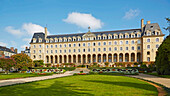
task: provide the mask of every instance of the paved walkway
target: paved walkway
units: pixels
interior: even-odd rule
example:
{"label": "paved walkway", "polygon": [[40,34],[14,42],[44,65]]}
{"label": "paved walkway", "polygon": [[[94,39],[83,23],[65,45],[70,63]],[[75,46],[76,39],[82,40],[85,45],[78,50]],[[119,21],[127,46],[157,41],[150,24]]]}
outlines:
{"label": "paved walkway", "polygon": [[61,77],[69,76],[73,75],[72,71],[68,71],[63,74],[54,74],[50,76],[46,76],[36,77],[22,78],[18,79],[14,79],[4,80],[0,80],[0,87],[5,86],[11,85],[24,83],[29,82],[37,81],[42,80],[51,79]]}
{"label": "paved walkway", "polygon": [[130,75],[132,76],[128,75],[129,77],[133,77],[142,79],[151,81],[157,83],[158,83],[169,88],[170,88],[170,79],[168,78],[164,78],[151,75],[144,74],[140,73],[139,75]]}

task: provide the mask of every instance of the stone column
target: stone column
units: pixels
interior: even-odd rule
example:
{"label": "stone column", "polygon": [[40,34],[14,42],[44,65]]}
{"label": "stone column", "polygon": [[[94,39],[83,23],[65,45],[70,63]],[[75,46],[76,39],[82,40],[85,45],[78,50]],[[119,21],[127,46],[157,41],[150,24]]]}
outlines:
{"label": "stone column", "polygon": [[103,63],[103,54],[101,54],[101,63]]}
{"label": "stone column", "polygon": [[62,63],[64,63],[64,55],[62,55]]}
{"label": "stone column", "polygon": [[137,52],[135,55],[135,62],[137,62]]}
{"label": "stone column", "polygon": [[131,62],[131,54],[129,52],[129,62]]}
{"label": "stone column", "polygon": [[125,54],[123,54],[123,62],[125,62]]}
{"label": "stone column", "polygon": [[49,56],[49,63],[51,63],[51,56]]}
{"label": "stone column", "polygon": [[90,56],[91,63],[93,63],[92,53]]}
{"label": "stone column", "polygon": [[55,54],[53,57],[53,64],[55,64]]}
{"label": "stone column", "polygon": [[83,64],[83,55],[81,55],[81,64]]}
{"label": "stone column", "polygon": [[57,63],[59,63],[59,56],[57,56]]}
{"label": "stone column", "polygon": [[106,62],[108,62],[108,54],[106,54]]}
{"label": "stone column", "polygon": [[71,55],[71,63],[73,63],[73,55]]}
{"label": "stone column", "polygon": [[98,53],[96,56],[96,61],[98,64]]}
{"label": "stone column", "polygon": [[119,54],[117,54],[117,62],[119,62]]}
{"label": "stone column", "polygon": [[76,55],[76,63],[78,63],[78,55]]}
{"label": "stone column", "polygon": [[66,55],[66,62],[67,64],[69,60],[69,56],[67,55]]}

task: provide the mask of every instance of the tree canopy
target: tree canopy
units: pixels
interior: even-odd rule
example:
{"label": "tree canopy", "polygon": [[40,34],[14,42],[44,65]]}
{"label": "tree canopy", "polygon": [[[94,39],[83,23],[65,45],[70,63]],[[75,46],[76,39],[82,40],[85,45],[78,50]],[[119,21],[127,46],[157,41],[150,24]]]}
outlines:
{"label": "tree canopy", "polygon": [[1,67],[4,71],[5,69],[5,71],[8,75],[9,70],[13,67],[15,67],[16,63],[14,59],[10,58],[0,58],[0,69]]}
{"label": "tree canopy", "polygon": [[157,69],[156,69],[158,74],[161,75],[170,75],[170,35],[168,36],[167,36],[165,40],[163,42],[158,49],[158,52],[156,56],[156,61],[155,61]]}
{"label": "tree canopy", "polygon": [[32,59],[30,59],[30,57],[28,55],[24,54],[15,54],[17,55],[12,55],[11,58],[13,58],[16,62],[16,67],[18,68],[22,68],[26,66],[27,67],[32,67],[33,65]]}

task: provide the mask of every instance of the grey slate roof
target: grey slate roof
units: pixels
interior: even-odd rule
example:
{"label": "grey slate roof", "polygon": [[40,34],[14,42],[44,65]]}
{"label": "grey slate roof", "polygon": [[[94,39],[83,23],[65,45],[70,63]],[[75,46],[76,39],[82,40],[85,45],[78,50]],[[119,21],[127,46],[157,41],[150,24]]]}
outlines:
{"label": "grey slate roof", "polygon": [[5,51],[13,53],[16,53],[12,51],[8,48],[1,46],[0,47],[0,51]]}
{"label": "grey slate roof", "polygon": [[144,32],[148,31],[146,30],[151,30],[149,31],[153,32],[157,29],[158,30],[160,30],[160,34],[162,35],[163,34],[159,26],[158,23],[152,23],[150,24],[146,24],[144,28]]}
{"label": "grey slate roof", "polygon": [[[140,29],[129,29],[127,30],[123,30],[109,31],[95,32],[91,32],[94,34],[97,36],[97,35],[101,35],[106,34],[106,35],[111,34],[115,34],[113,33],[118,34],[122,33],[122,34],[126,33],[139,32],[142,30]],[[76,36],[74,37],[80,36],[81,37],[85,34],[87,33],[77,33],[75,34],[69,34],[55,35],[50,35],[46,37],[49,38],[55,38],[55,37],[57,38],[62,37],[60,38],[67,37],[71,37]]]}

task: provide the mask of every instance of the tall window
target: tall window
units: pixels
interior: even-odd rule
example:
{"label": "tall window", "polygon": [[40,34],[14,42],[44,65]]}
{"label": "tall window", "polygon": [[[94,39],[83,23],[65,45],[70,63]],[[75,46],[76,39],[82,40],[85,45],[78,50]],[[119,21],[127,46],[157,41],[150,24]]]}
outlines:
{"label": "tall window", "polygon": [[90,43],[88,43],[88,46],[90,46]]}
{"label": "tall window", "polygon": [[128,47],[126,47],[126,50],[128,50]]}
{"label": "tall window", "polygon": [[90,48],[88,48],[88,52],[90,52]]}
{"label": "tall window", "polygon": [[57,53],[57,50],[55,50],[55,53]]}
{"label": "tall window", "polygon": [[48,48],[48,45],[46,45],[46,48]]}
{"label": "tall window", "polygon": [[99,53],[100,52],[100,48],[98,48]]}
{"label": "tall window", "polygon": [[69,44],[69,47],[71,47],[71,44]]}
{"label": "tall window", "polygon": [[34,47],[35,48],[36,48],[35,44]]}
{"label": "tall window", "polygon": [[95,52],[95,48],[93,48],[93,52]]}
{"label": "tall window", "polygon": [[139,40],[136,42],[139,44],[142,42]]}
{"label": "tall window", "polygon": [[57,48],[57,45],[55,45],[55,48]]}
{"label": "tall window", "polygon": [[147,45],[147,49],[150,49],[150,45]]}
{"label": "tall window", "polygon": [[61,43],[60,45],[60,49],[62,47]]}
{"label": "tall window", "polygon": [[123,41],[120,41],[120,45],[124,44],[123,43]]}
{"label": "tall window", "polygon": [[138,50],[140,50],[140,46],[138,46]]}
{"label": "tall window", "polygon": [[114,47],[115,52],[117,49],[117,47]]}
{"label": "tall window", "polygon": [[114,41],[114,45],[117,45],[117,41]]}
{"label": "tall window", "polygon": [[134,47],[132,45],[132,50],[134,50]]}
{"label": "tall window", "polygon": [[106,45],[106,42],[104,42],[103,45]]}
{"label": "tall window", "polygon": [[133,41],[132,39],[131,44],[134,44],[134,40]]}
{"label": "tall window", "polygon": [[126,41],[126,45],[127,44],[130,42]]}
{"label": "tall window", "polygon": [[80,52],[80,49],[78,49],[78,52]]}
{"label": "tall window", "polygon": [[74,49],[74,52],[76,52],[76,49]]}
{"label": "tall window", "polygon": [[66,47],[66,44],[64,44],[64,47]]}
{"label": "tall window", "polygon": [[109,45],[111,45],[111,42],[109,42]]}
{"label": "tall window", "polygon": [[85,49],[83,49],[83,52],[85,52]]}
{"label": "tall window", "polygon": [[53,50],[51,50],[51,53],[53,53]]}
{"label": "tall window", "polygon": [[41,53],[41,50],[39,50],[39,53]]}
{"label": "tall window", "polygon": [[103,48],[103,51],[106,51],[106,48]]}
{"label": "tall window", "polygon": [[39,45],[39,48],[41,48],[41,45]]}
{"label": "tall window", "polygon": [[71,49],[69,49],[69,53],[71,53]]}
{"label": "tall window", "polygon": [[85,46],[85,43],[83,43],[83,46]]}
{"label": "tall window", "polygon": [[93,45],[94,47],[96,43],[93,43]]}
{"label": "tall window", "polygon": [[74,47],[76,47],[76,44],[73,44]]}
{"label": "tall window", "polygon": [[150,61],[150,57],[147,57],[147,61],[149,62]]}
{"label": "tall window", "polygon": [[102,43],[98,42],[98,46],[102,45],[100,44]]}
{"label": "tall window", "polygon": [[123,49],[123,47],[120,47],[121,52]]}
{"label": "tall window", "polygon": [[157,48],[160,46],[157,44],[156,47]]}
{"label": "tall window", "polygon": [[147,39],[147,42],[150,42],[150,39]]}
{"label": "tall window", "polygon": [[112,51],[110,46],[109,51]]}
{"label": "tall window", "polygon": [[53,48],[53,45],[51,45],[51,48]]}
{"label": "tall window", "polygon": [[156,38],[156,42],[159,42],[159,38]]}

